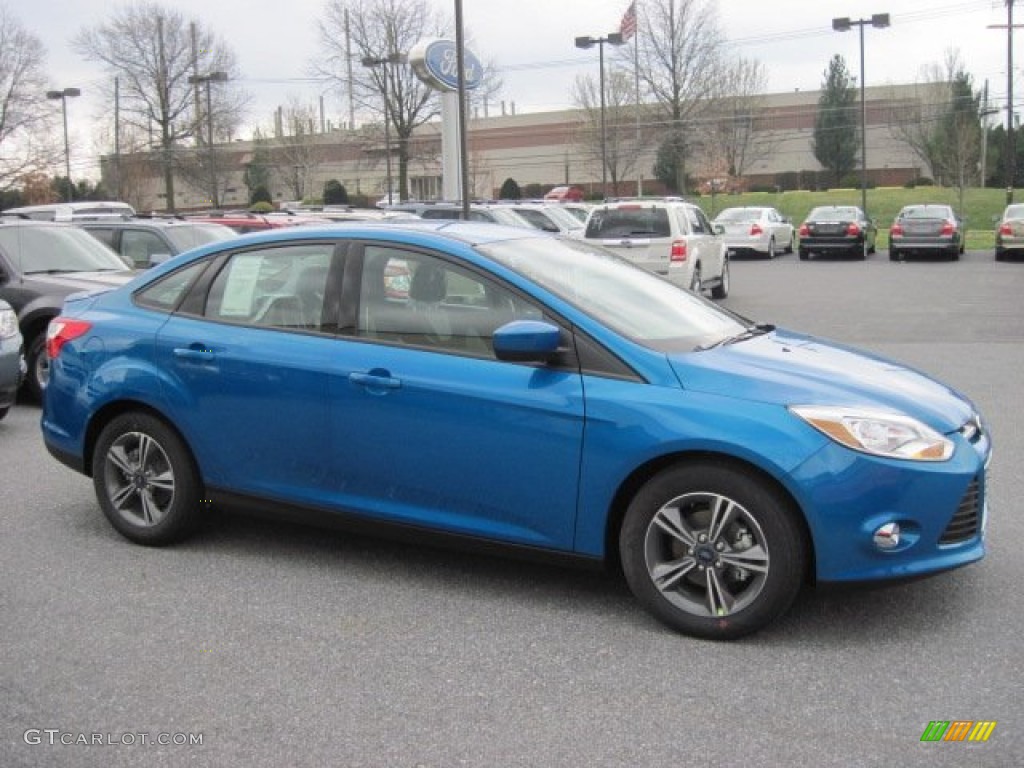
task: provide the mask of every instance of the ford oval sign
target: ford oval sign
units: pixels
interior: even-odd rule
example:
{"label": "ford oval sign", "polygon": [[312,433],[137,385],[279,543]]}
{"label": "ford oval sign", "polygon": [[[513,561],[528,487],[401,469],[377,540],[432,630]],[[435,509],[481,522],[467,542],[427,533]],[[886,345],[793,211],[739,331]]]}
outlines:
{"label": "ford oval sign", "polygon": [[[455,42],[447,39],[433,39],[419,42],[409,51],[409,61],[414,71],[421,80],[434,88],[445,91],[454,91],[458,89],[457,48]],[[482,65],[473,53],[464,49],[464,77],[466,89],[473,89],[480,84],[482,77]]]}

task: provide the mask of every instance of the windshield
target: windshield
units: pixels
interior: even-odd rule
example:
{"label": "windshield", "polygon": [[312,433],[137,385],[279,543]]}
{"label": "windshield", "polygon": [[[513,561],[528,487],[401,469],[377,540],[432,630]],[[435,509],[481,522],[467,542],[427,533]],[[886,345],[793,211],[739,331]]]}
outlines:
{"label": "windshield", "polygon": [[180,252],[205,244],[229,239],[237,236],[236,232],[230,228],[219,224],[196,224],[182,227],[169,227],[165,230],[168,237],[175,245]]}
{"label": "windshield", "polygon": [[102,271],[123,271],[130,269],[115,252],[85,231],[71,226],[52,225],[48,226],[15,226],[0,228],[0,246],[23,274]]}
{"label": "windshield", "polygon": [[478,250],[503,265],[525,276],[626,338],[655,350],[667,352],[689,351],[714,344],[744,331],[748,325],[716,305],[623,260],[602,247],[581,241],[553,238],[530,238],[490,243],[478,246]]}

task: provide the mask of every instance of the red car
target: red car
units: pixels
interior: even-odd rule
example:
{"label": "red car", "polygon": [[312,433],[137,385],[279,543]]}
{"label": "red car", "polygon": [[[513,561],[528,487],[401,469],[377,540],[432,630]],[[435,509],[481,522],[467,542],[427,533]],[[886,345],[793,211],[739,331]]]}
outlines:
{"label": "red car", "polygon": [[212,212],[187,216],[190,221],[217,223],[228,227],[240,234],[285,227],[324,223],[323,219],[318,219],[278,213],[259,214],[246,211],[228,211],[224,212]]}

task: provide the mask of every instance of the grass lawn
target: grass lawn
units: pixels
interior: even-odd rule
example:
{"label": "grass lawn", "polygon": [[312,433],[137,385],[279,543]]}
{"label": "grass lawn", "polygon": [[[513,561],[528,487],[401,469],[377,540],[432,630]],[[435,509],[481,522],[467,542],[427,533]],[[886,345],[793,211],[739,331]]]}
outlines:
{"label": "grass lawn", "polygon": [[[739,194],[707,195],[694,199],[711,218],[726,207],[763,205],[775,207],[798,226],[813,207],[820,205],[861,205],[861,193],[860,189],[834,189],[817,192],[798,190],[775,193],[765,192],[754,192]],[[903,205],[926,203],[946,203],[959,210],[959,193],[957,189],[934,186],[921,186],[913,189],[895,187],[868,189],[867,194],[868,211],[878,226],[878,249],[888,249],[888,228]],[[965,190],[962,213],[967,223],[967,249],[984,250],[994,248],[994,220],[1000,217],[1005,206],[1005,189],[971,188]],[[1017,190],[1014,196],[1015,201],[1024,201],[1024,192]]]}

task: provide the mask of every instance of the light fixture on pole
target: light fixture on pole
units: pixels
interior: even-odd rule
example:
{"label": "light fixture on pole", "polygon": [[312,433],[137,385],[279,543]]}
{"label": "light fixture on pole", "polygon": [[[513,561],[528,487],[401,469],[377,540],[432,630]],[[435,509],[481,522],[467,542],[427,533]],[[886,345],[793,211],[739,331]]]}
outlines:
{"label": "light fixture on pole", "polygon": [[602,179],[602,187],[601,192],[603,198],[606,194],[607,178],[607,147],[606,124],[605,76],[604,59],[604,44],[606,43],[617,46],[622,45],[625,41],[621,33],[610,33],[602,37],[581,36],[575,38],[575,47],[582,49],[589,49],[596,44],[599,48],[600,128]]}
{"label": "light fixture on pole", "polygon": [[219,82],[225,82],[230,78],[225,71],[214,71],[204,75],[190,76],[187,82],[191,85],[205,84],[206,96],[207,144],[209,155],[211,174],[211,203],[214,208],[218,208],[220,203],[218,199],[217,184],[214,161],[212,100],[211,95],[212,83]]}
{"label": "light fixture on pole", "polygon": [[386,173],[386,186],[387,204],[393,204],[390,134],[390,105],[388,89],[388,64],[392,65],[404,63],[405,57],[402,53],[389,53],[386,57],[376,57],[366,56],[362,58],[361,62],[364,67],[381,67],[382,81],[382,89],[384,100],[384,118]]}
{"label": "light fixture on pole", "polygon": [[68,135],[67,106],[67,98],[81,96],[81,91],[77,88],[69,87],[62,90],[54,90],[46,92],[46,98],[53,100],[61,100],[62,104],[63,124],[63,130],[65,150],[66,171],[67,185],[67,201],[70,202],[73,196],[73,186],[71,182],[70,169],[70,155]]}
{"label": "light fixture on pole", "polygon": [[862,206],[865,216],[869,218],[867,207],[867,189],[866,170],[867,166],[866,151],[866,116],[865,81],[864,27],[869,25],[876,28],[884,28],[890,26],[890,17],[888,13],[874,14],[869,18],[853,20],[847,17],[832,18],[832,28],[836,31],[848,31],[854,26],[858,26],[859,30],[860,56],[860,99],[861,113],[860,117],[861,137],[861,188]]}

